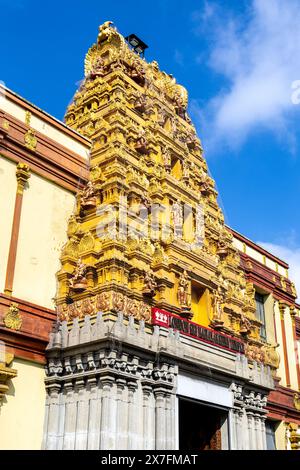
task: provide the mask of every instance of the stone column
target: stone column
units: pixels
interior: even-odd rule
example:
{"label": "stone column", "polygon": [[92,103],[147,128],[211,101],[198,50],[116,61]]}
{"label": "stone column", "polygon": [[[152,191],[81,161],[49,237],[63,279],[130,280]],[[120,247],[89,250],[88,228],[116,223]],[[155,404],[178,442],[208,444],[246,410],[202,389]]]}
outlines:
{"label": "stone column", "polygon": [[136,382],[128,382],[127,387],[128,385],[128,442],[127,446],[128,450],[135,449],[136,449],[136,443],[137,423],[136,425],[137,416],[135,404],[135,394],[137,387],[137,386]]}
{"label": "stone column", "polygon": [[155,406],[155,450],[166,450],[166,430],[165,395],[165,389],[159,388],[154,391],[156,403]]}
{"label": "stone column", "polygon": [[244,450],[247,448],[248,444],[248,432],[247,423],[245,419],[244,410],[243,408],[233,409],[234,418],[233,420],[235,427],[235,437],[234,435],[235,441],[235,450]]}
{"label": "stone column", "polygon": [[260,415],[257,414],[256,413],[254,418],[255,420],[255,427],[256,445],[256,450],[262,450],[262,439],[261,426],[261,422]]}
{"label": "stone column", "polygon": [[74,450],[75,446],[76,421],[77,413],[77,406],[75,393],[74,393],[72,381],[67,381],[64,386],[65,398],[66,405],[65,406],[65,424],[64,435],[63,450]]}
{"label": "stone column", "polygon": [[114,378],[110,376],[104,376],[101,380],[103,386],[102,399],[101,421],[100,440],[100,450],[113,450],[115,447],[115,432],[116,418],[114,410],[115,403],[113,404],[114,397],[112,396],[113,390]]}
{"label": "stone column", "polygon": [[261,418],[261,425],[262,443],[262,448],[263,450],[267,450],[267,446],[266,429],[265,424],[266,418],[267,417],[263,416]]}
{"label": "stone column", "polygon": [[236,419],[237,410],[235,409],[231,409],[229,413],[229,417],[230,437],[230,449],[232,450],[236,450],[238,449],[237,444],[237,417]]}
{"label": "stone column", "polygon": [[81,379],[76,380],[75,387],[78,395],[77,408],[76,432],[75,441],[75,450],[86,450],[87,448],[88,427],[89,409],[89,400],[87,394],[87,392],[83,378],[79,378]]}
{"label": "stone column", "polygon": [[254,420],[254,416],[253,412],[249,411],[247,413],[248,426],[249,440],[249,450],[255,450],[256,448],[256,443],[255,430],[254,426],[255,424]]}
{"label": "stone column", "polygon": [[61,392],[60,396],[59,405],[59,418],[58,433],[57,446],[57,450],[62,450],[63,448],[64,435],[65,423],[65,394]]}
{"label": "stone column", "polygon": [[153,428],[153,420],[152,411],[150,403],[150,399],[152,392],[152,387],[148,385],[142,384],[143,398],[143,450],[155,450],[155,432]]}
{"label": "stone column", "polygon": [[173,395],[169,393],[166,396],[166,449],[171,449],[169,450],[175,449],[175,413]]}
{"label": "stone column", "polygon": [[101,407],[101,398],[99,395],[99,391],[98,382],[96,377],[90,377],[87,381],[87,385],[89,388],[90,393],[89,406],[88,436],[87,447],[90,450],[99,450],[100,446],[100,429]]}
{"label": "stone column", "polygon": [[116,435],[116,450],[126,450],[127,446],[127,403],[124,399],[124,392],[126,385],[126,380],[122,379],[116,379],[117,389],[117,406],[116,404],[117,412]]}
{"label": "stone column", "polygon": [[48,386],[48,391],[49,395],[48,399],[49,405],[48,420],[46,433],[45,446],[47,450],[57,450],[57,438],[59,423],[59,411],[60,385],[55,383]]}

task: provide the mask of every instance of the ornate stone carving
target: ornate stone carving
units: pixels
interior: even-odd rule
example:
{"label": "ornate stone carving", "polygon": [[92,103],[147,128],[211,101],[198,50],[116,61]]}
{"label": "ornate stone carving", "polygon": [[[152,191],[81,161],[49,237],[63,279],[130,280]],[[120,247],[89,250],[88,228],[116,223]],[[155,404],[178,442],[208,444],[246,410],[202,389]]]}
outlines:
{"label": "ornate stone carving", "polygon": [[144,280],[144,286],[143,293],[146,295],[153,297],[155,294],[155,292],[157,287],[157,283],[154,277],[154,273],[150,270],[145,273]]}
{"label": "ornate stone carving", "polygon": [[294,405],[296,409],[296,410],[300,411],[300,396],[297,392],[294,396]]}
{"label": "ornate stone carving", "polygon": [[35,151],[37,147],[37,139],[35,133],[36,132],[32,129],[29,129],[24,136],[24,140],[25,146],[29,149],[33,151]]}
{"label": "ornate stone carving", "polygon": [[279,343],[278,343],[274,345],[266,345],[263,347],[263,351],[265,355],[265,363],[276,369],[279,367],[280,361],[280,356],[278,352],[275,350],[279,347]]}
{"label": "ornate stone carving", "polygon": [[23,163],[18,163],[16,170],[16,175],[18,187],[16,191],[20,194],[22,194],[30,177],[30,169],[28,165]]}
{"label": "ornate stone carving", "polygon": [[74,272],[69,284],[73,291],[77,292],[81,292],[87,288],[87,280],[85,276],[87,269],[86,265],[82,263],[82,262],[81,258],[79,258],[76,265]]}
{"label": "ornate stone carving", "polygon": [[224,297],[224,293],[221,287],[219,286],[214,294],[213,299],[213,314],[212,325],[216,328],[223,326],[224,322],[223,318],[224,310],[223,312]]}
{"label": "ornate stone carving", "polygon": [[139,154],[146,155],[148,152],[148,142],[145,136],[145,131],[143,130],[141,130],[138,135],[138,137],[136,141],[135,148]]}
{"label": "ornate stone carving", "polygon": [[182,310],[182,315],[191,318],[192,316],[190,304],[190,279],[188,275],[186,270],[184,270],[182,274],[180,276],[178,283],[178,290],[177,292],[178,302]]}
{"label": "ornate stone carving", "polygon": [[18,304],[14,302],[12,302],[7,313],[5,314],[3,319],[4,325],[8,328],[15,330],[20,330],[22,326],[22,318],[19,312]]}
{"label": "ornate stone carving", "polygon": [[241,314],[240,327],[240,332],[241,334],[246,336],[250,334],[251,332],[251,326],[252,326],[250,321],[245,315]]}
{"label": "ornate stone carving", "polygon": [[84,209],[90,209],[95,207],[97,202],[95,194],[96,194],[94,185],[92,181],[88,181],[87,185],[86,186],[81,195],[80,199],[81,203],[81,207]]}

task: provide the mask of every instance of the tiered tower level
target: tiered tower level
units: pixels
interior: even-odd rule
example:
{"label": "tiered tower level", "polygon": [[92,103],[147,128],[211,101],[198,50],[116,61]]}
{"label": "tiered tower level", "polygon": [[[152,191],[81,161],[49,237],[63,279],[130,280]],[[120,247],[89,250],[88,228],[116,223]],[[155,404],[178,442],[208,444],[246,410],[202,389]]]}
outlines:
{"label": "tiered tower level", "polygon": [[67,125],[92,140],[88,185],[77,196],[77,208],[69,220],[68,231],[69,239],[62,252],[56,301],[60,321],[103,312],[123,312],[125,317],[131,316],[150,325],[152,306],[244,339],[250,359],[263,361],[275,368],[277,361],[275,348],[261,345],[260,336],[260,323],[255,316],[254,286],[247,282],[240,266],[240,257],[232,242],[232,236],[225,226],[223,214],[218,204],[214,180],[209,176],[200,140],[187,113],[188,96],[186,90],[170,75],[160,70],[157,62],[148,63],[133,51],[111,23],[107,22],[100,27],[97,43],[90,48],[85,59],[85,78],[67,111],[65,118]]}

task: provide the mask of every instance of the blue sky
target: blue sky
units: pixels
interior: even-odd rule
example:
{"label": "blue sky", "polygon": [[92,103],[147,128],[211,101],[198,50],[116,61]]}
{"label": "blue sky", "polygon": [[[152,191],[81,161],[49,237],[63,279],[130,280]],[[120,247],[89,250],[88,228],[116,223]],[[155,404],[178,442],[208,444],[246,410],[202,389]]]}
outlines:
{"label": "blue sky", "polygon": [[300,0],[218,0],[214,1],[196,0],[153,0],[149,2],[125,2],[118,0],[112,2],[67,0],[42,3],[36,0],[0,0],[1,22],[0,38],[1,49],[0,78],[7,86],[61,120],[83,74],[83,60],[88,49],[96,39],[99,24],[111,19],[124,35],[134,32],[148,44],[147,59],[158,61],[162,69],[174,75],[189,90],[190,112],[203,143],[210,170],[216,181],[227,223],[253,240],[261,243],[289,262],[300,289],[300,220],[299,215],[300,187],[300,104],[292,104],[292,83],[300,78]]}

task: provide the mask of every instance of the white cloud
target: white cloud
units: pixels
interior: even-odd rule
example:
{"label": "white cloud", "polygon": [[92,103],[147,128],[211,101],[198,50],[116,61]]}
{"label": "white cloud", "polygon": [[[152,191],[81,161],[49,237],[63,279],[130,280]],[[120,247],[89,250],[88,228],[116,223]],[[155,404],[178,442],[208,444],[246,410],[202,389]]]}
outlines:
{"label": "white cloud", "polygon": [[300,247],[294,249],[284,246],[276,244],[270,243],[258,242],[258,244],[265,248],[265,249],[281,259],[289,264],[290,268],[289,273],[290,280],[295,283],[298,295],[298,299],[300,299]]}
{"label": "white cloud", "polygon": [[300,0],[251,0],[250,8],[243,14],[229,12],[221,7],[206,1],[202,12],[197,12],[193,17],[199,34],[209,34],[209,45],[210,49],[208,63],[212,70],[225,78],[226,88],[220,91],[204,108],[196,102],[192,103],[194,108],[198,107],[203,112],[206,137],[215,142],[223,140],[234,146],[241,144],[253,130],[266,129],[276,132],[276,136],[287,138],[291,148],[295,143],[295,136],[291,127],[292,118],[296,110],[300,112],[300,107],[292,103],[292,83],[300,78],[300,53],[299,49],[300,39]]}
{"label": "white cloud", "polygon": [[176,49],[174,53],[174,59],[175,61],[178,65],[183,66],[184,64],[184,57],[182,53],[177,49]]}

